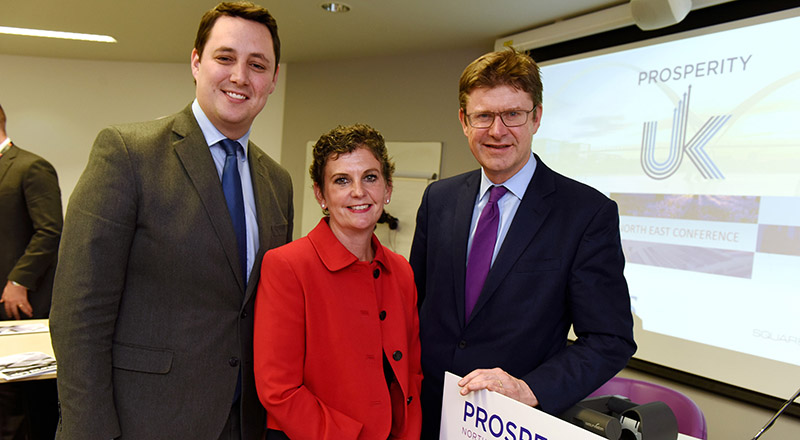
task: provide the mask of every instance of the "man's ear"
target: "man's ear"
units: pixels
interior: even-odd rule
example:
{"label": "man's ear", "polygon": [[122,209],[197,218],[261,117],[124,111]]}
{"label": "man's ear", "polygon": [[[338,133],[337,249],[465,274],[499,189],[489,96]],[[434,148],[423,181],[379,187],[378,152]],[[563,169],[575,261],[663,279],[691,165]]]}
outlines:
{"label": "man's ear", "polygon": [[534,120],[532,121],[533,125],[532,134],[536,134],[537,133],[540,126],[542,115],[542,105],[540,104],[538,105],[537,105],[533,115]]}
{"label": "man's ear", "polygon": [[278,80],[280,69],[280,65],[276,65],[273,77],[271,84],[269,88],[268,94],[271,95],[274,91],[276,87]]}
{"label": "man's ear", "polygon": [[190,62],[192,74],[196,82],[199,70],[200,60],[200,56],[197,49],[193,49],[191,53]]}
{"label": "man's ear", "polygon": [[461,123],[462,129],[465,135],[469,136],[468,135],[469,124],[467,122],[466,117],[466,113],[464,109],[460,108],[459,111],[459,116],[458,116]]}

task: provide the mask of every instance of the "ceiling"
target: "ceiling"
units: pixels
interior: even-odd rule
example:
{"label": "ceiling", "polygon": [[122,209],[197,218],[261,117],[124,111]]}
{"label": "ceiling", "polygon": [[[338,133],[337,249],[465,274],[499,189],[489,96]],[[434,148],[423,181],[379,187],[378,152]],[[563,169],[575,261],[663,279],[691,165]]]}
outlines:
{"label": "ceiling", "polygon": [[[255,0],[270,10],[277,20],[282,44],[282,62],[292,63],[472,47],[483,45],[490,47],[497,38],[627,2],[623,0],[343,0],[353,9],[345,14],[332,14],[319,7],[326,0]],[[25,1],[3,0],[0,25],[6,26],[111,35],[119,41],[113,44],[4,35],[0,34],[0,54],[102,60],[157,62],[188,62],[199,18],[219,0],[51,0]]]}

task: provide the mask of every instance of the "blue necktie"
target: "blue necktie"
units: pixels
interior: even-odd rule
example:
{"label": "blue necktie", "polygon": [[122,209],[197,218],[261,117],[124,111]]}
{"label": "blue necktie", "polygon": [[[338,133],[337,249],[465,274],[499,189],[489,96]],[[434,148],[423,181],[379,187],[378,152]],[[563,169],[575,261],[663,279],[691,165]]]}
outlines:
{"label": "blue necktie", "polygon": [[219,142],[225,151],[226,155],[223,169],[222,180],[222,186],[228,209],[233,225],[236,237],[241,268],[243,279],[246,284],[247,280],[247,252],[246,229],[245,215],[243,195],[241,179],[238,168],[236,151],[241,146],[236,142],[226,138]]}
{"label": "blue necktie", "polygon": [[490,268],[493,253],[496,241],[499,223],[499,209],[496,202],[509,190],[503,186],[492,186],[488,202],[481,212],[471,246],[467,264],[467,270],[465,284],[465,316],[468,320],[481,292]]}
{"label": "blue necktie", "polygon": [[[222,179],[222,186],[228,209],[233,225],[236,237],[239,256],[243,279],[245,284],[247,283],[247,254],[246,227],[242,186],[237,160],[237,151],[240,147],[239,143],[226,138],[219,142],[226,154],[223,170]],[[233,404],[237,403],[241,394],[241,369],[239,369]]]}

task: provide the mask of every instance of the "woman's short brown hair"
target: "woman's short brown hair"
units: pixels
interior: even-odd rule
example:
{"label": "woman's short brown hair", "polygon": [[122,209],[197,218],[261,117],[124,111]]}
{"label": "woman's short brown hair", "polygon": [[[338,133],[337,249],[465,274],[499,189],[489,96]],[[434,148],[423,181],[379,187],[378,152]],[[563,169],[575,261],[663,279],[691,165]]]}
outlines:
{"label": "woman's short brown hair", "polygon": [[395,167],[389,158],[384,139],[378,131],[364,123],[345,126],[338,126],[320,137],[313,147],[313,161],[309,171],[312,180],[320,189],[324,189],[324,171],[328,160],[336,160],[340,155],[352,152],[358,148],[364,148],[370,151],[381,165],[381,171],[388,187],[392,185],[392,177]]}

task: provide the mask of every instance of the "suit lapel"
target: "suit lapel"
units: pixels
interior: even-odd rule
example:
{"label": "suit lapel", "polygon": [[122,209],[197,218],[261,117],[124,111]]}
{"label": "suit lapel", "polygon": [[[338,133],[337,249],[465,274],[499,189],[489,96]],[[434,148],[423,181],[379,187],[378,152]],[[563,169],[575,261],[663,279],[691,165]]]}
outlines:
{"label": "suit lapel", "polygon": [[249,142],[248,149],[248,162],[250,167],[255,201],[259,238],[259,249],[256,249],[256,262],[251,273],[243,304],[246,304],[255,292],[255,287],[260,274],[255,272],[260,269],[260,263],[264,250],[269,248],[270,241],[272,237],[272,231],[268,229],[270,225],[275,223],[272,218],[273,210],[269,209],[269,205],[274,202],[275,198],[273,197],[274,189],[271,181],[268,177],[268,169],[265,154],[260,150],[251,142]]}
{"label": "suit lapel", "polygon": [[194,119],[190,105],[176,115],[172,131],[177,135],[173,147],[197,191],[226,255],[231,269],[234,273],[242,293],[245,291],[245,285],[241,272],[235,234],[216,168],[202,132]]}
{"label": "suit lapel", "polygon": [[552,171],[536,156],[537,168],[528,186],[496,258],[488,274],[483,288],[476,304],[473,315],[477,314],[485,303],[493,296],[516,262],[531,246],[531,242],[543,224],[552,207],[546,196],[555,191],[554,176]]}
{"label": "suit lapel", "polygon": [[265,201],[273,201],[272,193],[274,190],[268,177],[268,171],[265,161],[265,155],[250,142],[248,148],[248,161],[250,165],[256,209],[257,219],[259,234],[259,244],[260,248],[266,248],[269,243],[268,239],[271,235],[272,231],[267,230],[268,225],[273,224],[270,218],[271,212]]}
{"label": "suit lapel", "polygon": [[7,172],[10,168],[17,154],[18,150],[16,146],[12,143],[7,150],[0,159],[0,183],[2,182]]}
{"label": "suit lapel", "polygon": [[480,184],[481,177],[480,169],[468,175],[461,190],[457,194],[456,206],[454,215],[453,230],[455,248],[453,254],[453,265],[455,302],[457,309],[458,318],[462,328],[465,324],[465,283],[467,256],[467,251],[472,214]]}

